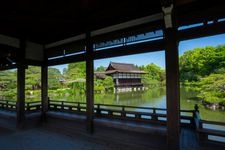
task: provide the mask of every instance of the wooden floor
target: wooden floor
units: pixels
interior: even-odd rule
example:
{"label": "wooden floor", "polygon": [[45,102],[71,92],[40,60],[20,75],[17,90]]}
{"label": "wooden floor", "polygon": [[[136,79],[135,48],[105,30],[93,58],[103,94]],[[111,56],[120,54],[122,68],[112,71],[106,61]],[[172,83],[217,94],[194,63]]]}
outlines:
{"label": "wooden floor", "polygon": [[[49,113],[50,117],[48,118],[48,122],[44,125],[45,129],[67,135],[71,137],[76,137],[78,136],[86,139],[86,141],[97,143],[100,145],[104,145],[110,149],[131,149],[135,150],[144,149],[142,150],[149,149],[166,149],[166,128],[163,129],[156,126],[154,127],[159,129],[161,130],[153,130],[153,126],[151,127],[146,124],[142,123],[127,122],[116,120],[113,121],[108,119],[95,119],[95,123],[94,134],[88,134],[86,131],[85,121],[83,120],[81,116],[75,120],[76,115],[71,116],[69,121],[58,117],[59,113],[55,114],[56,113]],[[158,132],[163,133],[158,135]],[[139,127],[136,126],[139,124]]]}
{"label": "wooden floor", "polygon": [[[18,146],[17,149],[20,150],[53,149],[55,150],[63,148],[64,150],[77,149],[77,150],[82,149],[84,150],[89,149],[94,149],[119,150],[117,149],[126,150],[162,150],[167,149],[166,138],[166,133],[167,131],[165,126],[162,126],[150,124],[124,121],[100,118],[95,120],[94,134],[90,134],[86,132],[85,116],[78,115],[74,115],[62,113],[58,113],[50,112],[48,115],[48,119],[46,123],[45,123],[40,126],[23,130],[14,130],[8,129],[4,123],[4,119],[1,119],[0,126],[0,150],[8,150],[15,149],[12,145]],[[180,150],[224,150],[225,146],[217,144],[209,143],[199,143],[196,135],[195,131],[187,128],[181,128],[180,145]]]}

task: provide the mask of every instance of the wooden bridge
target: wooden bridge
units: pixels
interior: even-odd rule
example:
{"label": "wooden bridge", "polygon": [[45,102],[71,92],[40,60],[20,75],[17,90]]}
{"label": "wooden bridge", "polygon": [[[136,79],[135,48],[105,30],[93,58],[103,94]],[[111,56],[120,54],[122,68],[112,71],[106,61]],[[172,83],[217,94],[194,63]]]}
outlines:
{"label": "wooden bridge", "polygon": [[[94,116],[95,120],[102,120],[107,119],[107,124],[110,124],[116,121],[120,123],[116,125],[123,126],[126,121],[135,123],[135,128],[138,128],[139,125],[144,123],[146,127],[147,126],[152,127],[155,125],[155,127],[164,127],[166,130],[167,116],[167,110],[163,108],[145,107],[128,106],[120,105],[98,104],[94,104]],[[197,133],[199,142],[212,142],[221,144],[225,144],[225,123],[220,122],[201,120],[199,112],[197,105],[194,110],[180,110],[180,123],[182,127],[189,129],[193,132]],[[79,118],[80,117],[85,119],[86,109],[86,103],[78,102],[73,102],[53,100],[48,100],[48,112],[57,118],[57,113],[61,115],[68,114],[69,118],[74,115]],[[40,101],[35,101],[33,102],[26,102],[25,107],[26,114],[41,113],[42,106]],[[16,108],[17,106],[15,101],[5,100],[0,100],[0,110],[6,112],[14,112],[16,115]]]}

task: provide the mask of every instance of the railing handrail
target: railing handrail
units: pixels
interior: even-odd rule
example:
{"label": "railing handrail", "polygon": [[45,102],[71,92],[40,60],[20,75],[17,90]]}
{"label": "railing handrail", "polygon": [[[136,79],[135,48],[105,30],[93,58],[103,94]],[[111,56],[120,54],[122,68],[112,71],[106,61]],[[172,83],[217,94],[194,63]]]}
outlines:
{"label": "railing handrail", "polygon": [[32,101],[30,102],[24,102],[27,103],[31,104],[36,103],[41,103],[41,101]]}
{"label": "railing handrail", "polygon": [[[26,113],[34,112],[39,111],[40,111],[42,106],[41,101],[32,101],[30,102],[25,102],[25,109]],[[0,107],[4,109],[15,111],[17,108],[17,101],[9,100],[0,100]]]}
{"label": "railing handrail", "polygon": [[[155,110],[159,110],[166,111],[168,110],[164,108],[148,107],[133,106],[125,105],[121,105],[105,104],[100,104],[98,103],[93,105],[96,106],[98,105],[103,106],[115,107],[128,108],[142,109]],[[49,102],[55,102],[59,103],[63,102],[67,104],[83,104],[87,105],[86,104],[85,102],[73,102],[61,100],[60,101],[58,100],[49,100]],[[41,104],[41,101],[32,101],[30,102],[25,102],[25,104]],[[0,100],[0,104],[2,102],[11,102],[16,104],[18,102],[11,100]],[[180,110],[180,112],[194,112],[194,110]]]}
{"label": "railing handrail", "polygon": [[42,101],[35,101],[31,102],[25,102],[25,107],[29,107],[28,106],[30,107],[33,106],[42,105],[41,102]]}
{"label": "railing handrail", "polygon": [[16,101],[12,100],[0,100],[0,102],[11,102],[16,103]]}
{"label": "railing handrail", "polygon": [[49,100],[49,102],[54,102],[61,103],[61,102],[75,104],[87,104],[84,102],[72,102],[64,100],[59,100],[61,101],[57,100]]}
{"label": "railing handrail", "polygon": [[206,120],[200,120],[201,123],[209,124],[216,125],[225,126],[225,122],[212,121]]}
{"label": "railing handrail", "polygon": [[192,113],[196,110],[185,110],[181,109],[180,112],[183,112]]}
{"label": "railing handrail", "polygon": [[93,104],[96,106],[100,105],[101,106],[117,107],[124,108],[122,107],[127,108],[132,108],[143,109],[147,109],[150,110],[148,109],[153,110],[161,110],[165,111],[167,110],[163,108],[149,107],[140,107],[134,106],[120,105],[119,105],[105,104]]}
{"label": "railing handrail", "polygon": [[[17,101],[11,100],[0,100],[0,104],[2,102],[8,102],[17,103]],[[27,103],[31,103],[29,104],[36,103],[41,103],[41,101],[33,101],[29,102],[24,102]]]}

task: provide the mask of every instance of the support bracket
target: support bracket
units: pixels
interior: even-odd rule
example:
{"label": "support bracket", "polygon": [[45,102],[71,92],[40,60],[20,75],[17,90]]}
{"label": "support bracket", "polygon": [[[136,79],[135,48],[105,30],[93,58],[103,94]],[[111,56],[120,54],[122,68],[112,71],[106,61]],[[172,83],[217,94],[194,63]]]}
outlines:
{"label": "support bracket", "polygon": [[172,28],[173,26],[172,18],[173,4],[169,5],[171,6],[166,7],[162,7],[163,13],[164,13],[164,17],[165,27],[168,28]]}

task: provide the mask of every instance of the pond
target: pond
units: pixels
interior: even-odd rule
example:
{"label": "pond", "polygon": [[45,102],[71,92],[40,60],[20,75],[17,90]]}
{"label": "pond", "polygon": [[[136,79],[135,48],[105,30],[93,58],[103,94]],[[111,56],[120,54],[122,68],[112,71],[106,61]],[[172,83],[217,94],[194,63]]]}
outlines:
{"label": "pond", "polygon": [[[95,94],[95,104],[99,103],[103,104],[124,105],[146,107],[166,108],[166,92],[165,88],[155,88],[147,91],[138,91],[134,92],[120,93],[116,94],[110,93]],[[183,86],[180,90],[180,103],[181,109],[193,110],[195,104],[198,104],[199,106],[201,118],[205,120],[218,121],[225,122],[225,111],[223,110],[212,110],[205,107],[199,102],[191,99],[191,98],[196,96],[196,91],[189,87],[190,88],[184,87]],[[64,100],[81,102],[85,102],[86,100],[84,95],[81,95],[77,94],[77,95],[70,97],[72,96],[51,96],[50,94],[50,99],[59,100]]]}

